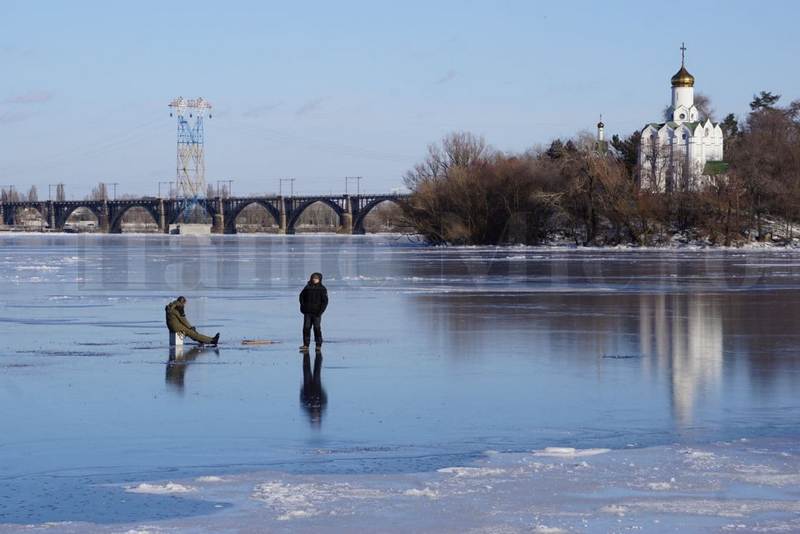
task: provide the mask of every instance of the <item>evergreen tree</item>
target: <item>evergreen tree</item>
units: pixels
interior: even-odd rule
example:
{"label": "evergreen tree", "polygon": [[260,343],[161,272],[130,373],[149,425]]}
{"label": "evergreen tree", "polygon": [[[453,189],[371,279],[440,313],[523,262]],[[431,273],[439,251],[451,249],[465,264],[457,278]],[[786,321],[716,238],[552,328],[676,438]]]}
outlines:
{"label": "evergreen tree", "polygon": [[765,109],[773,109],[774,106],[781,97],[781,95],[772,93],[768,91],[761,91],[758,95],[754,95],[749,107],[754,111]]}
{"label": "evergreen tree", "polygon": [[726,140],[731,139],[735,137],[739,134],[739,128],[737,119],[733,113],[729,113],[722,122],[720,126],[723,131],[724,136]]}

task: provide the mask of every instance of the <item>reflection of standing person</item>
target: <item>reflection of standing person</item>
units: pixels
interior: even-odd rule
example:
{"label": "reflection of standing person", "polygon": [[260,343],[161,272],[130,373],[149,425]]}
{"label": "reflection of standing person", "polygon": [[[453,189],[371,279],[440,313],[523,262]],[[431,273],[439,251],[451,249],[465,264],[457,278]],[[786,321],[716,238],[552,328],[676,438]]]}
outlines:
{"label": "reflection of standing person", "polygon": [[322,386],[321,376],[322,356],[321,352],[317,352],[314,363],[314,368],[312,373],[310,361],[310,356],[307,352],[303,356],[303,383],[300,396],[301,404],[308,414],[312,425],[317,426],[321,425],[322,413],[327,403],[327,395]]}
{"label": "reflection of standing person", "polygon": [[220,334],[218,333],[213,337],[206,336],[197,332],[196,328],[191,325],[185,315],[185,308],[186,298],[180,295],[176,300],[171,302],[165,307],[166,317],[166,324],[170,332],[180,333],[202,344],[217,345]]}
{"label": "reflection of standing person", "polygon": [[303,345],[299,348],[302,350],[308,350],[310,342],[310,337],[312,326],[314,333],[314,338],[317,350],[320,350],[323,341],[321,330],[321,318],[328,305],[328,299],[327,290],[322,283],[322,273],[312,273],[311,277],[299,296],[300,310],[304,317],[303,330]]}

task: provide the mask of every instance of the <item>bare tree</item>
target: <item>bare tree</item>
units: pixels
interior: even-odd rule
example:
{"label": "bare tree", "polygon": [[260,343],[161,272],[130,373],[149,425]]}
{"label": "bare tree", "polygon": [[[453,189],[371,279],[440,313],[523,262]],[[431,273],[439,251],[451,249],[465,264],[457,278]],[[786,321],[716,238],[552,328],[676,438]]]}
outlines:
{"label": "bare tree", "polygon": [[700,120],[710,119],[712,121],[716,121],[715,114],[713,107],[711,98],[707,95],[698,91],[694,96],[694,104],[698,111]]}
{"label": "bare tree", "polygon": [[101,182],[94,188],[92,190],[88,198],[90,200],[98,200],[100,201],[108,199],[107,188],[106,184]]}
{"label": "bare tree", "polygon": [[466,168],[484,159],[490,151],[484,139],[466,132],[457,132],[445,136],[439,144],[431,144],[428,148],[428,155],[422,163],[418,164],[403,177],[406,186],[412,189],[424,183],[447,178],[452,169],[460,167]]}

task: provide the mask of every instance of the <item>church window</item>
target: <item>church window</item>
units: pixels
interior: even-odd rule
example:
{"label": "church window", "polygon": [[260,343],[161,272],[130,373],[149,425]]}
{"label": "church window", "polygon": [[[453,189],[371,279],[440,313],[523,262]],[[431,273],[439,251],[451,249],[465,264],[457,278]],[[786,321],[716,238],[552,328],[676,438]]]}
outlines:
{"label": "church window", "polygon": [[686,116],[685,113],[681,113],[679,117],[681,118],[679,119],[685,119]]}

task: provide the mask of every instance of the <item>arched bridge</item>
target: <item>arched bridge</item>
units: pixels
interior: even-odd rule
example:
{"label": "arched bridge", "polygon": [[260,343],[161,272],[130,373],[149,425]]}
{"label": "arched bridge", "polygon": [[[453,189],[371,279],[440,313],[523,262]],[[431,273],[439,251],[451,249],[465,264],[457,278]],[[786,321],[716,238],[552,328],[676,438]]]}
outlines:
{"label": "arched bridge", "polygon": [[[292,234],[303,212],[310,206],[316,203],[327,204],[338,216],[342,233],[361,234],[365,232],[364,221],[369,212],[383,202],[391,202],[401,206],[410,195],[396,194],[370,194],[366,195],[312,196],[258,196],[198,199],[197,204],[205,210],[213,222],[212,231],[216,233],[236,233],[236,218],[247,207],[253,204],[261,205],[274,219],[280,233]],[[142,208],[150,214],[161,232],[168,233],[170,225],[177,223],[187,207],[187,200],[144,197],[136,199],[112,200],[0,202],[0,216],[4,225],[11,226],[17,224],[21,210],[36,210],[44,222],[43,231],[63,231],[70,216],[79,208],[86,208],[97,217],[99,230],[108,233],[121,233],[124,213],[133,208]]]}

